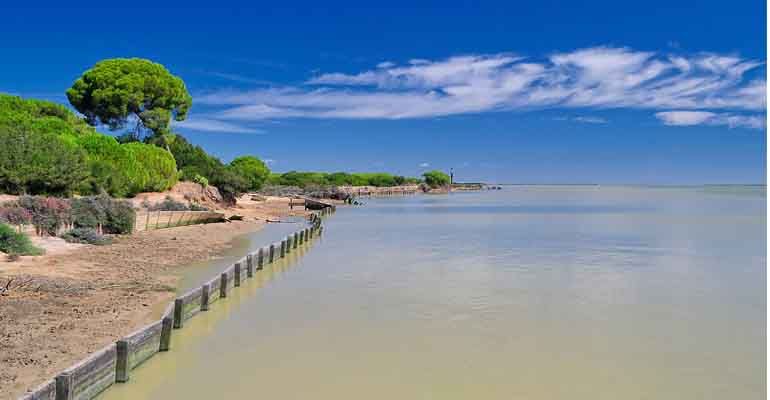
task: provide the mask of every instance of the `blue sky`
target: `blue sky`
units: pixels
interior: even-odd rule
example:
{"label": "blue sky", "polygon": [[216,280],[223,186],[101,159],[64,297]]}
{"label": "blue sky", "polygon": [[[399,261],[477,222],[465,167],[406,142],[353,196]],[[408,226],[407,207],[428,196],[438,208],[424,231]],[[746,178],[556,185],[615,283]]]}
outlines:
{"label": "blue sky", "polygon": [[391,1],[374,7],[363,2],[292,2],[285,6],[231,2],[217,6],[167,2],[145,8],[107,6],[105,2],[4,7],[0,29],[0,91],[67,103],[63,93],[84,70],[103,58],[142,57],[164,64],[171,72],[183,78],[194,99],[189,118],[174,129],[226,161],[240,154],[253,154],[269,161],[273,170],[384,171],[417,176],[427,169],[455,169],[459,180],[525,183],[646,183],[650,184],[757,183],[765,181],[766,124],[766,3],[761,1],[667,1],[632,4],[616,1],[564,2],[421,2],[419,6]]}

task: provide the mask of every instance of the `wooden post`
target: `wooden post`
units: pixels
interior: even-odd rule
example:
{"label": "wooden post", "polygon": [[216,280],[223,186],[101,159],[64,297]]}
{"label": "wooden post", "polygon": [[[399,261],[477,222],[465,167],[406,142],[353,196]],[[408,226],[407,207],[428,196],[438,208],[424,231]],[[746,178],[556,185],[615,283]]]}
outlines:
{"label": "wooden post", "polygon": [[207,311],[209,310],[210,298],[210,284],[208,283],[204,284],[201,288],[201,299],[200,310],[203,311]]}
{"label": "wooden post", "polygon": [[116,382],[127,382],[130,376],[129,359],[129,345],[128,341],[120,339],[116,343]]}
{"label": "wooden post", "polygon": [[253,258],[252,254],[248,254],[246,257],[247,273],[247,278],[252,278],[254,273],[254,265]]}
{"label": "wooden post", "polygon": [[263,268],[264,262],[264,252],[263,248],[261,248],[258,250],[257,257],[257,270],[261,270]]}
{"label": "wooden post", "polygon": [[174,303],[174,309],[173,313],[174,323],[173,327],[176,329],[179,329],[183,327],[183,299],[177,298]]}
{"label": "wooden post", "polygon": [[234,268],[234,287],[240,287],[241,283],[241,264],[239,263],[235,263]]}
{"label": "wooden post", "polygon": [[55,377],[56,392],[55,399],[58,400],[72,400],[74,396],[72,392],[73,390],[73,378],[71,373],[62,373]]}
{"label": "wooden post", "polygon": [[226,298],[227,296],[227,286],[228,282],[227,273],[222,273],[220,279],[220,298]]}
{"label": "wooden post", "polygon": [[299,233],[294,233],[293,242],[292,244],[295,249],[297,248],[299,235],[297,234]]}
{"label": "wooden post", "polygon": [[287,240],[285,239],[281,240],[280,255],[281,257],[285,257],[286,253],[290,252],[290,251]]}
{"label": "wooden post", "polygon": [[169,316],[165,316],[162,320],[161,338],[160,339],[159,351],[168,351],[170,348],[171,339],[173,324],[173,318]]}
{"label": "wooden post", "polygon": [[271,244],[269,250],[269,254],[268,259],[270,264],[271,263],[274,261],[275,257],[275,245],[273,244]]}

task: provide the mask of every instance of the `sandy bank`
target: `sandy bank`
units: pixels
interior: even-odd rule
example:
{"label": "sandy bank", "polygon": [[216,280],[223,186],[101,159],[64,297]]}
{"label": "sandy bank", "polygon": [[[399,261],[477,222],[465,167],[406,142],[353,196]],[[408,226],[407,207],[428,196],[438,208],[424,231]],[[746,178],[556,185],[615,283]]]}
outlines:
{"label": "sandy bank", "polygon": [[172,298],[176,281],[175,274],[183,266],[215,256],[230,246],[235,237],[262,228],[266,219],[275,220],[284,216],[305,214],[301,209],[289,210],[287,198],[271,198],[255,202],[245,195],[234,208],[219,210],[229,215],[237,214],[245,217],[243,221],[155,230],[116,238],[115,243],[109,246],[63,245],[55,239],[50,241],[51,249],[46,256],[24,257],[16,262],[0,261],[0,287],[9,286],[0,297],[0,399],[13,399],[93,352],[116,340],[150,320],[153,309]]}

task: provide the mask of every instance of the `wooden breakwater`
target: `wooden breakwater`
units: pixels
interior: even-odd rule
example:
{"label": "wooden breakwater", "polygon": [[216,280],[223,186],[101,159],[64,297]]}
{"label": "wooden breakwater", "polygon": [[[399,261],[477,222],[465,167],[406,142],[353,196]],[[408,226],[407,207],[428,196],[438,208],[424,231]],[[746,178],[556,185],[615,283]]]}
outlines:
{"label": "wooden breakwater", "polygon": [[222,213],[207,211],[141,211],[136,213],[136,220],[134,228],[134,232],[175,227],[182,226],[217,222],[221,222],[226,216]]}
{"label": "wooden breakwater", "polygon": [[130,381],[131,371],[154,356],[158,352],[173,351],[173,331],[184,328],[184,323],[199,313],[208,311],[212,303],[227,300],[229,292],[241,286],[243,281],[252,278],[266,266],[289,254],[302,244],[308,243],[323,233],[322,218],[337,211],[336,207],[332,206],[310,215],[307,226],[282,240],[259,249],[246,255],[224,271],[198,287],[178,297],[167,306],[160,319],[149,324],[129,334],[117,341],[94,353],[22,396],[18,400],[91,400],[114,384],[121,384]]}

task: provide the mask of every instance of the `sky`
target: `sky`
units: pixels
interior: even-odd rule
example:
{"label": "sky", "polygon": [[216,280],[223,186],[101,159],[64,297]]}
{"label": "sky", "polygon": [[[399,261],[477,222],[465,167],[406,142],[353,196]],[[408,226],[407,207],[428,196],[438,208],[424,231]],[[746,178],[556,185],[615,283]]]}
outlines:
{"label": "sky", "polygon": [[174,124],[173,129],[225,161],[244,154],[259,156],[278,172],[291,170],[385,172],[416,176],[433,169],[454,170],[457,180],[507,183],[695,184],[706,183],[763,183],[766,179],[766,3],[762,1],[649,1],[638,3],[600,1],[479,2],[340,2],[205,2],[121,3],[115,7],[104,2],[5,4],[0,19],[0,92],[67,103],[64,91],[86,70],[101,59],[139,56],[160,63],[184,80],[194,101],[186,121]]}

